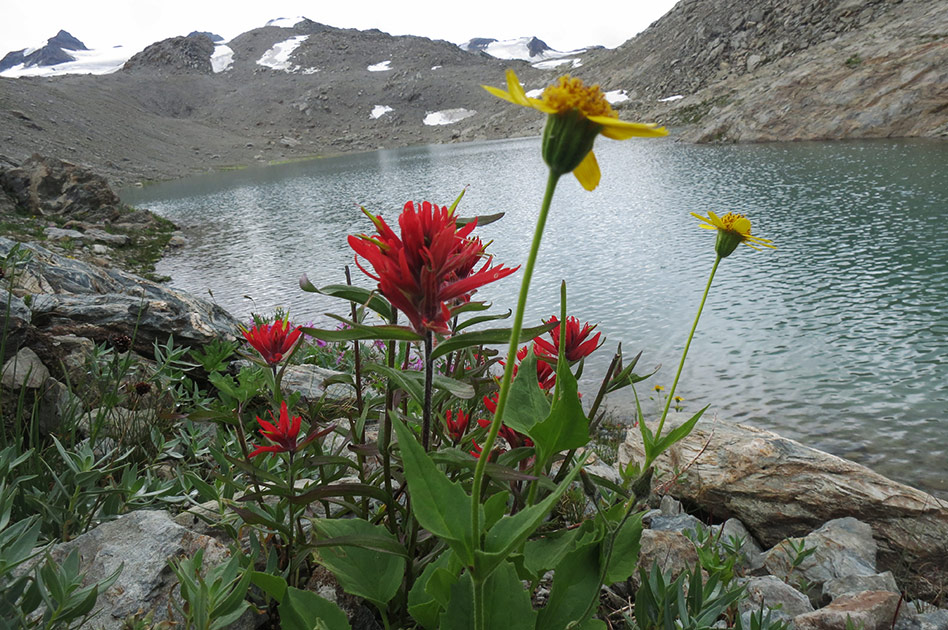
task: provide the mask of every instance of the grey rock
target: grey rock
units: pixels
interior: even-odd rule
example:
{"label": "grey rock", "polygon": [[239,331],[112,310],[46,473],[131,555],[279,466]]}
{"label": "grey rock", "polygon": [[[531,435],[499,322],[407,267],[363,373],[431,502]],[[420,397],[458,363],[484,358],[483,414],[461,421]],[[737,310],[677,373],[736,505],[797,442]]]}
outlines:
{"label": "grey rock", "polygon": [[[666,574],[670,574],[673,580],[684,571],[693,569],[698,564],[698,556],[693,542],[680,532],[645,529],[642,533],[638,566],[650,572],[652,565],[657,563],[659,570]],[[637,589],[638,575],[634,574],[632,579]]]}
{"label": "grey rock", "polygon": [[899,593],[900,591],[892,572],[888,571],[872,575],[855,575],[845,576],[828,580],[823,584],[823,591],[824,601],[835,599],[842,595],[872,590],[877,591],[888,591]]}
{"label": "grey rock", "polygon": [[660,506],[661,514],[664,516],[675,516],[681,514],[683,510],[681,503],[670,495],[664,495],[661,499]]}
{"label": "grey rock", "polygon": [[318,400],[325,394],[328,398],[336,400],[343,400],[354,397],[354,389],[342,384],[332,384],[326,387],[323,382],[330,377],[341,373],[313,365],[305,365],[289,365],[284,374],[282,385],[288,391],[301,393],[303,400],[313,402]]}
{"label": "grey rock", "polygon": [[108,246],[101,244],[97,243],[92,245],[92,253],[99,255],[107,255],[110,251]]}
{"label": "grey rock", "polygon": [[892,627],[900,598],[898,594],[887,591],[866,591],[856,594],[841,596],[825,607],[815,611],[799,615],[794,618],[795,630],[845,630],[848,619],[857,628],[864,630],[887,630]]}
{"label": "grey rock", "polygon": [[84,414],[79,418],[77,429],[83,436],[89,436],[94,432],[98,437],[103,438],[121,439],[127,443],[131,443],[148,436],[152,426],[157,420],[156,411],[152,409],[131,410],[121,407],[103,407],[92,409]]}
{"label": "grey rock", "polygon": [[774,622],[781,621],[785,623],[792,628],[792,617],[782,610],[766,608],[762,610],[759,608],[751,610],[746,610],[740,614],[742,623],[744,628],[752,628],[752,616],[757,617],[761,615],[763,619],[769,619]]}
{"label": "grey rock", "polygon": [[[802,536],[836,518],[851,516],[869,525],[877,545],[879,570],[909,569],[900,584],[911,597],[935,597],[940,585],[948,584],[948,503],[924,492],[893,481],[858,464],[803,445],[769,431],[718,420],[700,420],[690,434],[655,461],[656,477],[675,478],[674,471],[693,461],[687,475],[679,477],[667,492],[722,519],[737,517],[763,546],[775,545],[786,538]],[[633,430],[619,449],[619,466],[643,459],[640,434]],[[666,420],[667,431],[689,418],[675,413]],[[876,567],[863,573],[877,574]]]}
{"label": "grey rock", "polygon": [[875,563],[876,547],[870,526],[850,517],[830,521],[802,539],[805,549],[815,549],[815,552],[806,557],[796,568],[791,569],[791,564],[796,554],[789,540],[783,541],[765,553],[764,565],[772,575],[792,575],[805,579],[816,590],[815,598],[821,593],[823,584],[835,578],[857,576],[870,576],[876,573]]}
{"label": "grey rock", "polygon": [[77,230],[67,229],[52,227],[48,227],[44,229],[44,234],[48,240],[56,241],[73,240],[85,240],[85,234]]}
{"label": "grey rock", "polygon": [[732,542],[741,541],[740,546],[740,550],[743,556],[743,566],[753,571],[761,568],[764,564],[764,557],[762,549],[753,536],[746,528],[740,520],[732,518],[726,521],[722,525],[719,534],[721,542],[731,544]]}
{"label": "grey rock", "polygon": [[815,610],[807,596],[775,576],[769,576],[754,577],[744,580],[746,596],[738,603],[738,608],[741,613],[758,610],[762,604],[765,608],[778,609],[790,617],[810,612]]}
{"label": "grey rock", "polygon": [[[32,318],[32,312],[23,299],[11,293],[7,289],[0,292],[0,318],[4,330],[10,331],[22,328],[30,323]],[[9,315],[7,312],[8,304],[9,306]]]}
{"label": "grey rock", "polygon": [[[55,545],[51,552],[55,560],[61,561],[74,549],[79,550],[84,584],[100,580],[109,575],[122,565],[123,569],[116,582],[97,599],[96,612],[88,623],[88,627],[106,630],[120,630],[125,619],[137,613],[153,611],[155,623],[167,620],[179,623],[183,621],[170,612],[172,591],[177,598],[176,581],[167,560],[182,556],[191,557],[200,549],[204,549],[204,567],[210,567],[227,559],[229,552],[221,543],[212,538],[198,534],[175,523],[166,511],[136,511],[99,526],[68,542]],[[252,618],[243,618],[234,627],[252,628]]]}
{"label": "grey rock", "polygon": [[917,615],[921,626],[921,630],[948,630],[948,610],[942,609],[935,610]]}
{"label": "grey rock", "polygon": [[55,379],[49,377],[42,387],[42,392],[37,409],[37,419],[39,428],[42,433],[48,435],[59,431],[66,420],[71,420],[77,417],[82,411],[82,401],[71,392],[66,386]]}
{"label": "grey rock", "polygon": [[681,514],[674,516],[666,516],[662,514],[652,518],[650,527],[654,530],[667,531],[675,531],[680,532],[689,536],[693,536],[699,531],[703,529],[704,525],[694,516],[686,514]]}
{"label": "grey rock", "polygon": [[1,380],[4,386],[13,389],[24,387],[31,389],[36,389],[42,386],[50,376],[49,370],[41,361],[37,354],[29,348],[23,347],[14,356],[9,359],[3,367]]}
{"label": "grey rock", "polygon": [[87,229],[85,235],[86,239],[121,247],[127,245],[130,241],[130,237],[125,234],[113,234],[100,229]]}

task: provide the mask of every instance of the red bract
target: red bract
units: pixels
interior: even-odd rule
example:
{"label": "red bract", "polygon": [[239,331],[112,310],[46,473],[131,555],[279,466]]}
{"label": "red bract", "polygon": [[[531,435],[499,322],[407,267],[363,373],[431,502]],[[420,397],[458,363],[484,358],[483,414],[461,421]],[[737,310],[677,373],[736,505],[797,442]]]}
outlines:
{"label": "red bract", "polygon": [[301,328],[297,327],[290,330],[290,325],[287,319],[275,321],[271,324],[255,325],[249,330],[241,328],[244,337],[260,354],[266,363],[273,365],[277,365],[292,348],[302,334]]}
{"label": "red bract", "polygon": [[315,435],[309,437],[300,444],[296,444],[300,428],[301,416],[294,416],[291,424],[285,400],[281,405],[279,422],[274,417],[272,411],[268,412],[276,424],[263,420],[259,416],[256,418],[261,427],[261,435],[275,444],[266,446],[258,446],[248,457],[253,457],[264,452],[295,452],[315,437]]}
{"label": "red bract", "polygon": [[[376,226],[377,234],[373,236],[361,235],[348,237],[348,242],[356,254],[356,263],[363,272],[378,282],[379,292],[408,317],[416,332],[423,333],[428,330],[449,334],[450,305],[459,301],[466,301],[477,288],[511,274],[519,268],[506,268],[501,265],[491,267],[492,259],[484,254],[480,239],[468,237],[477,222],[473,221],[458,229],[455,217],[448,209],[425,202],[418,205],[408,201],[399,217],[400,237],[380,217],[366,213]],[[359,262],[359,256],[369,262],[376,273],[368,272]],[[482,258],[484,263],[478,271],[474,269]]]}
{"label": "red bract", "polygon": [[448,431],[455,444],[459,444],[467,429],[470,418],[468,414],[463,411],[459,410],[455,413],[451,410],[446,410],[445,419]]}
{"label": "red bract", "polygon": [[[498,435],[505,439],[512,449],[525,446],[529,447],[534,445],[533,441],[525,435],[503,424],[499,430]],[[499,394],[495,392],[490,397],[484,396],[483,400],[486,408],[492,413],[496,413],[497,399]],[[492,420],[483,419],[479,419],[478,424],[482,427],[486,428],[490,426]]]}
{"label": "red bract", "polygon": [[[566,321],[565,350],[565,357],[571,364],[589,355],[597,348],[601,333],[596,333],[594,337],[587,339],[590,333],[594,330],[595,326],[585,322],[581,328],[577,317],[568,317]],[[553,366],[559,353],[560,333],[560,325],[555,315],[546,323],[557,322],[557,324],[549,333],[552,339],[552,343],[541,337],[534,338],[534,351],[538,358],[552,361]]]}

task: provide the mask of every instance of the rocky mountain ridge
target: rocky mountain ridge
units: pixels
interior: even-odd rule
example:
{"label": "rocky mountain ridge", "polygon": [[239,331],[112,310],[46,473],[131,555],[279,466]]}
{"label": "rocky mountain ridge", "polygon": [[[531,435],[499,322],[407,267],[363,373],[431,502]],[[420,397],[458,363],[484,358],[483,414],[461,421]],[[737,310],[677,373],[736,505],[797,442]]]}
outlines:
{"label": "rocky mountain ridge", "polygon": [[[528,90],[541,88],[562,72],[515,60],[499,60],[440,40],[336,28],[305,19],[287,28],[285,20],[244,33],[223,45],[200,33],[158,42],[129,60],[122,70],[111,75],[0,79],[0,152],[15,164],[37,152],[91,165],[119,185],[245,165],[403,146],[539,134],[543,118],[528,109],[511,107],[481,90],[483,84],[503,85],[504,70],[514,68]],[[589,49],[569,72],[629,98],[616,106],[623,118],[666,123],[679,138],[695,141],[752,141],[904,136],[948,137],[948,15],[942,0],[750,0],[737,8],[725,0],[683,0],[662,19],[617,49]],[[211,60],[224,52],[224,63]]]}
{"label": "rocky mountain ridge", "polygon": [[84,44],[65,30],[61,30],[53,37],[48,39],[43,47],[35,49],[24,49],[8,52],[0,61],[0,72],[16,66],[22,64],[28,67],[33,66],[49,66],[71,61],[75,58],[66,51],[89,50]]}

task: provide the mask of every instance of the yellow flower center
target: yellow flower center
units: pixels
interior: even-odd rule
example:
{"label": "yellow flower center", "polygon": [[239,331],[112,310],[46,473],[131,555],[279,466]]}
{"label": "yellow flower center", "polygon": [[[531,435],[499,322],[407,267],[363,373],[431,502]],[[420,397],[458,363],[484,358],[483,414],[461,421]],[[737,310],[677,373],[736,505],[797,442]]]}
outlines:
{"label": "yellow flower center", "polygon": [[606,116],[618,119],[618,115],[613,109],[606,99],[598,84],[591,86],[585,86],[581,79],[571,77],[567,75],[559,78],[558,82],[547,87],[541,97],[543,104],[559,113],[563,113],[574,109],[579,111],[585,116]]}
{"label": "yellow flower center", "polygon": [[737,233],[743,236],[749,235],[751,231],[751,222],[744,215],[735,213],[728,213],[720,218],[725,230]]}

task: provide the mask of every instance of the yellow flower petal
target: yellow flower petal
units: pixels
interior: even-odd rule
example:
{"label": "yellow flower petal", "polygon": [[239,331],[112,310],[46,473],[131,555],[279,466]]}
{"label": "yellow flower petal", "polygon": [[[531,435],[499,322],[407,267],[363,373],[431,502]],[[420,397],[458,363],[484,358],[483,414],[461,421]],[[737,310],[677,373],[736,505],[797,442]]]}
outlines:
{"label": "yellow flower petal", "polygon": [[601,172],[597,161],[593,151],[590,151],[579,165],[573,172],[574,175],[581,185],[588,191],[594,190],[599,184],[601,177]]}
{"label": "yellow flower petal", "polygon": [[659,127],[655,124],[649,123],[638,123],[622,121],[617,119],[604,116],[588,116],[587,118],[591,121],[603,126],[601,134],[606,137],[616,140],[623,140],[635,137],[659,137],[667,135],[667,130],[663,127]]}

